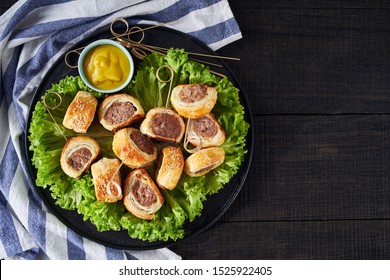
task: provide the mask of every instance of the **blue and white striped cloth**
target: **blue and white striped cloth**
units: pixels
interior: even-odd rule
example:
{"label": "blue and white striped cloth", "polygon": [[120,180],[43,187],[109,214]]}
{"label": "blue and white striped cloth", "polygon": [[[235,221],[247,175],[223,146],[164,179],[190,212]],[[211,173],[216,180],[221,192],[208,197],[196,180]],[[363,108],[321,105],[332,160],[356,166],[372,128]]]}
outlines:
{"label": "blue and white striped cloth", "polygon": [[0,258],[11,259],[35,259],[43,257],[54,259],[181,259],[178,255],[166,248],[148,251],[124,251],[103,246],[78,235],[59,221],[43,204],[33,185],[26,176],[27,172],[24,143],[26,120],[28,113],[28,106],[34,92],[52,64],[75,44],[99,28],[108,25],[117,17],[132,18],[137,22],[152,24],[175,21],[170,27],[192,35],[204,42],[215,50],[242,37],[227,0],[117,0],[113,1],[101,0],[79,0],[75,1],[59,0],[21,0],[0,17],[0,34],[1,70],[0,89],[0,224]]}

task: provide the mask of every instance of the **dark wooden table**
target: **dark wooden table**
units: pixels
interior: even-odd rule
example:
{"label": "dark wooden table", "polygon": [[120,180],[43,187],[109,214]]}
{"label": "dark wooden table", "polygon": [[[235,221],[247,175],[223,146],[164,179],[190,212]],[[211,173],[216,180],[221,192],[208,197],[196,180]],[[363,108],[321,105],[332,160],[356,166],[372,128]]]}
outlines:
{"label": "dark wooden table", "polygon": [[[390,259],[390,1],[293,1],[276,0],[250,1],[229,0],[243,34],[243,39],[219,50],[220,54],[240,57],[242,61],[229,63],[241,83],[250,102],[254,120],[255,146],[251,169],[240,194],[222,218],[206,231],[170,248],[185,259]],[[2,13],[14,1],[2,1],[1,8]]]}

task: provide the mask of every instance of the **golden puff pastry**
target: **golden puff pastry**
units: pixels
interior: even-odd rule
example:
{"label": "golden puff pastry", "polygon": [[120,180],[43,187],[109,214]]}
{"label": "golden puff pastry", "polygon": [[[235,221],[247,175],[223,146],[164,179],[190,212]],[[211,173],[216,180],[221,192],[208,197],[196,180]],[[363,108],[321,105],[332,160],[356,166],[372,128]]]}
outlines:
{"label": "golden puff pastry", "polygon": [[85,136],[77,136],[67,141],[62,151],[60,161],[61,167],[66,174],[71,177],[75,178],[79,178],[85,170],[89,168],[92,162],[96,159],[100,152],[100,146],[93,138]]}
{"label": "golden puff pastry", "polygon": [[99,106],[98,111],[98,115],[99,121],[107,130],[114,131],[129,126],[136,121],[144,117],[145,113],[138,99],[130,95],[122,93],[108,96],[103,101]]}
{"label": "golden puff pastry", "polygon": [[159,187],[171,190],[175,188],[182,174],[184,166],[184,159],[182,151],[180,147],[168,146],[162,150],[156,170],[156,181]]}
{"label": "golden puff pastry", "polygon": [[217,99],[217,92],[215,88],[204,84],[187,84],[176,86],[172,91],[170,100],[173,107],[182,117],[187,118],[198,118],[208,113],[212,110],[216,103]]}
{"label": "golden puff pastry", "polygon": [[98,201],[107,202],[114,202],[122,199],[121,177],[120,168],[121,162],[117,159],[111,159],[103,157],[103,158],[91,165],[91,170],[95,192],[96,197]]}
{"label": "golden puff pastry", "polygon": [[127,166],[134,169],[136,168],[145,167],[153,163],[153,162],[157,157],[157,149],[151,139],[150,139],[145,135],[141,133],[138,129],[129,127],[118,130],[114,136],[113,141],[113,150],[117,157]]}
{"label": "golden puff pastry", "polygon": [[67,109],[63,120],[63,124],[66,128],[71,129],[78,133],[86,133],[94,118],[96,110],[98,103],[97,99],[90,93],[83,91],[79,91]]}
{"label": "golden puff pastry", "polygon": [[201,147],[204,148],[208,147],[219,146],[223,144],[226,138],[226,134],[224,130],[211,112],[199,118],[195,119],[189,119],[186,124],[189,125],[188,132],[188,140],[191,144],[198,147],[201,141]]}
{"label": "golden puff pastry", "polygon": [[154,216],[156,212],[160,209],[164,202],[164,197],[148,173],[143,169],[134,169],[126,178],[124,184],[124,204],[127,210],[137,217],[142,219],[151,220]]}
{"label": "golden puff pastry", "polygon": [[168,108],[158,107],[159,108],[154,108],[149,111],[140,126],[140,130],[143,134],[147,135],[152,138],[157,140],[164,141],[179,143],[182,139],[185,131],[185,124],[182,118],[179,114]]}
{"label": "golden puff pastry", "polygon": [[225,154],[224,150],[219,147],[212,147],[208,148],[202,149],[188,157],[185,162],[184,170],[188,175],[192,177],[196,177],[204,175],[210,171],[214,169],[220,165],[224,162]]}

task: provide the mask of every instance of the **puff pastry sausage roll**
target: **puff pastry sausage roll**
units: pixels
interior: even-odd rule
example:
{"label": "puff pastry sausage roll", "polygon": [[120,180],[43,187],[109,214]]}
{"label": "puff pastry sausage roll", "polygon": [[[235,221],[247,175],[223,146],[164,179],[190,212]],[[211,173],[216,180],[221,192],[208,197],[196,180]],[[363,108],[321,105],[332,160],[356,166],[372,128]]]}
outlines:
{"label": "puff pastry sausage roll", "polygon": [[86,133],[94,118],[98,102],[96,98],[90,93],[83,91],[79,91],[67,109],[63,120],[63,124],[66,128],[71,129],[78,133]]}
{"label": "puff pastry sausage roll", "polygon": [[225,153],[223,149],[219,147],[209,147],[211,148],[202,149],[188,157],[185,162],[184,170],[189,176],[194,177],[202,176],[203,175],[214,169],[223,163],[225,157]]}
{"label": "puff pastry sausage roll", "polygon": [[66,174],[71,177],[76,178],[80,177],[84,171],[88,169],[92,163],[100,153],[100,147],[98,143],[92,138],[85,136],[77,136],[67,141],[62,151],[60,161],[61,167]]}
{"label": "puff pastry sausage roll", "polygon": [[156,172],[156,181],[159,187],[171,190],[175,188],[182,174],[184,166],[184,159],[182,151],[180,147],[169,146],[162,149],[160,157],[157,165]]}
{"label": "puff pastry sausage roll", "polygon": [[111,95],[105,98],[99,106],[98,111],[98,117],[100,122],[106,129],[111,131],[115,131],[121,128],[129,126],[134,122],[139,119],[143,118],[145,114],[143,109],[138,99],[134,97],[127,94],[114,94],[116,95]]}
{"label": "puff pastry sausage roll", "polygon": [[149,175],[144,169],[137,169],[133,171],[126,177],[124,185],[124,204],[127,210],[137,217],[144,219],[151,220],[156,212],[160,209],[164,201],[164,197],[161,193],[158,188]]}
{"label": "puff pastry sausage roll", "polygon": [[145,134],[152,138],[157,140],[164,141],[179,143],[182,139],[185,131],[185,124],[181,116],[169,108],[159,107],[149,110],[140,126],[140,131]]}
{"label": "puff pastry sausage roll", "polygon": [[202,148],[210,147],[215,146],[220,146],[225,141],[226,137],[226,133],[221,126],[212,113],[206,115],[196,119],[189,120],[188,139],[191,144],[195,146],[199,146],[201,140],[202,143]]}
{"label": "puff pastry sausage roll", "polygon": [[202,116],[210,112],[213,108],[216,103],[217,99],[217,92],[215,88],[204,84],[188,84],[184,85],[179,85],[175,87],[172,91],[170,100],[172,105],[177,112],[182,116],[186,118],[197,118]]}
{"label": "puff pastry sausage roll", "polygon": [[122,199],[121,178],[120,169],[119,171],[120,164],[120,160],[116,159],[103,158],[91,165],[91,170],[95,192],[96,197],[98,201],[107,202],[114,202]]}
{"label": "puff pastry sausage roll", "polygon": [[129,127],[118,130],[114,136],[113,141],[113,150],[117,157],[122,160],[124,164],[133,169],[147,166],[151,164],[157,157],[157,149],[151,139],[150,139],[145,135],[141,133],[138,129]]}

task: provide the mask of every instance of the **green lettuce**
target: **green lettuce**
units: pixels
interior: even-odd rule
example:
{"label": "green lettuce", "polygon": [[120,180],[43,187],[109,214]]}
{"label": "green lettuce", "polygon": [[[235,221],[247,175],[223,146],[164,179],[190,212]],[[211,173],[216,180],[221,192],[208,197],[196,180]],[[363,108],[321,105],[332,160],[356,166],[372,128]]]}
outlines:
{"label": "green lettuce", "polygon": [[[162,190],[165,200],[163,206],[150,221],[140,219],[127,212],[122,202],[108,203],[98,202],[95,196],[91,174],[87,172],[79,179],[70,178],[62,170],[60,166],[60,157],[62,149],[68,139],[77,135],[74,131],[65,128],[62,124],[62,120],[71,101],[79,90],[91,92],[101,101],[106,95],[91,90],[83,82],[79,76],[67,76],[47,90],[47,93],[54,92],[61,96],[61,101],[56,94],[47,94],[45,101],[48,106],[53,107],[59,104],[56,109],[49,109],[51,116],[44,104],[44,97],[36,104],[32,117],[29,132],[30,149],[33,153],[32,162],[37,171],[36,185],[45,188],[49,187],[52,197],[61,208],[75,210],[83,216],[84,220],[89,220],[95,225],[98,231],[117,230],[127,230],[130,237],[150,241],[159,241],[176,240],[184,237],[185,232],[183,226],[186,221],[192,221],[202,214],[203,204],[207,197],[218,192],[237,172],[244,159],[246,152],[245,143],[249,125],[244,118],[244,109],[240,102],[238,89],[226,78],[221,78],[213,75],[205,65],[189,60],[186,51],[171,48],[165,56],[154,54],[149,55],[139,64],[134,80],[123,90],[138,98],[146,112],[152,108],[165,106],[170,84],[157,81],[156,71],[162,66],[170,66],[174,72],[172,87],[180,84],[197,83],[203,83],[215,86],[218,92],[217,104],[212,111],[226,132],[227,138],[222,147],[225,151],[225,159],[224,163],[204,176],[194,178],[183,173],[177,187],[172,190]],[[112,133],[104,129],[96,119],[85,134],[97,140],[101,147],[102,156],[115,157],[112,151]],[[169,77],[168,69],[162,69],[159,76],[166,81]],[[147,170],[152,174],[153,167]]]}

